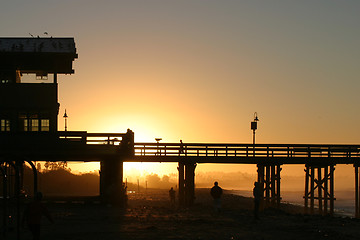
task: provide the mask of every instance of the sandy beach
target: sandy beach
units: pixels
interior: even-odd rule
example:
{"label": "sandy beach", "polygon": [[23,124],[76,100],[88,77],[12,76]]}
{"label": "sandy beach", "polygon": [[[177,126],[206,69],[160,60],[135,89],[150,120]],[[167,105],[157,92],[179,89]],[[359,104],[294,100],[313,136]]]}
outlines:
{"label": "sandy beach", "polygon": [[[128,206],[126,209],[108,205],[106,206],[95,202],[85,203],[81,202],[65,203],[57,203],[49,202],[45,203],[54,216],[55,224],[51,224],[43,218],[42,239],[106,240],[115,239],[225,239],[231,240],[236,239],[310,239],[358,239],[360,235],[360,220],[348,218],[336,217],[311,216],[302,214],[302,208],[286,204],[281,205],[281,209],[266,209],[260,213],[260,220],[254,221],[252,212],[253,204],[252,199],[225,193],[222,200],[223,205],[221,214],[215,214],[212,207],[212,200],[207,189],[196,189],[196,202],[193,207],[184,209],[171,208],[168,195],[168,190],[148,190],[147,193],[129,194]],[[21,229],[21,239],[32,239],[27,229]],[[8,239],[16,239],[15,231],[8,234]]]}

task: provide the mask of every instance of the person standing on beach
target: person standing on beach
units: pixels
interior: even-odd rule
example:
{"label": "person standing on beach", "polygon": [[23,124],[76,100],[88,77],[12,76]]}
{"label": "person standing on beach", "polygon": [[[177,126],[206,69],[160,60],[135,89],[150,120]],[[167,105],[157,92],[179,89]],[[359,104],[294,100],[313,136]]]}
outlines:
{"label": "person standing on beach", "polygon": [[253,194],[254,198],[254,217],[256,220],[259,219],[258,212],[259,214],[259,209],[262,196],[262,193],[260,187],[260,183],[258,182],[254,182]]}
{"label": "person standing on beach", "polygon": [[214,186],[211,189],[210,193],[214,200],[214,204],[215,212],[219,213],[221,210],[221,200],[222,192],[222,188],[218,186],[218,182],[214,182]]}
{"label": "person standing on beach", "polygon": [[170,199],[171,207],[175,207],[175,191],[172,186],[171,189],[169,191],[169,195]]}
{"label": "person standing on beach", "polygon": [[43,196],[41,192],[37,192],[34,197],[34,201],[28,204],[24,212],[23,221],[23,225],[26,221],[28,228],[32,234],[33,238],[33,240],[37,240],[40,239],[40,231],[41,219],[43,215],[52,223],[54,223],[53,219],[48,210],[45,206],[41,201]]}

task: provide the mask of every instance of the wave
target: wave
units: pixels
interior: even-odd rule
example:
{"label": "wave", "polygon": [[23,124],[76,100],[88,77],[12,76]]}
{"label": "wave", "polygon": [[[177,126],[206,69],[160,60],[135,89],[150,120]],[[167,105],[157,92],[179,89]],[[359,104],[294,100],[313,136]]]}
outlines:
{"label": "wave", "polygon": [[[335,196],[336,199],[334,203],[334,211],[336,215],[344,217],[355,217],[355,195],[354,191],[336,191]],[[302,191],[281,191],[282,202],[291,204],[299,206],[304,206],[304,198],[303,200],[304,192]],[[236,195],[247,197],[252,197],[252,191],[248,190],[231,190],[230,193]],[[316,205],[316,199],[315,201],[315,207]]]}

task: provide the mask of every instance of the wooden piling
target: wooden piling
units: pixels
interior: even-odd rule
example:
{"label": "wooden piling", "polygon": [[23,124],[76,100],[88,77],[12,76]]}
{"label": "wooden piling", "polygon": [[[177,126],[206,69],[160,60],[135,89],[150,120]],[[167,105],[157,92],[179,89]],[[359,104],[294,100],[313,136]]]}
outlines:
{"label": "wooden piling", "polygon": [[358,218],[359,218],[359,168],[358,166],[354,166],[355,170],[355,217]]}
{"label": "wooden piling", "polygon": [[310,169],[310,213],[313,214],[314,214],[314,173],[315,175],[314,167],[311,166]]}
{"label": "wooden piling", "polygon": [[334,211],[334,199],[335,201],[334,194],[334,172],[335,168],[334,165],[330,165],[330,172],[329,176],[330,186],[330,215],[333,215]]}
{"label": "wooden piling", "polygon": [[323,211],[322,206],[323,208],[322,201],[323,203],[322,192],[323,191],[322,184],[322,169],[321,167],[317,167],[318,177],[317,181],[318,195],[318,204],[319,214],[322,215]]}
{"label": "wooden piling", "polygon": [[324,215],[327,215],[328,213],[328,170],[329,166],[326,166],[324,169]]}
{"label": "wooden piling", "polygon": [[265,184],[265,196],[266,206],[269,206],[270,204],[270,186],[271,188],[270,183],[271,185],[270,176],[270,165],[266,165],[265,169],[266,173],[265,182],[266,186]]}
{"label": "wooden piling", "polygon": [[195,198],[195,173],[196,163],[186,163],[185,166],[185,195],[184,197],[186,206],[190,206],[193,205]]}
{"label": "wooden piling", "polygon": [[277,165],[277,172],[276,176],[277,182],[276,181],[277,190],[276,188],[277,200],[277,208],[280,208],[281,199],[280,182],[281,178],[280,175],[281,169],[282,171],[281,165]]}
{"label": "wooden piling", "polygon": [[184,163],[180,162],[178,164],[178,173],[179,171],[178,180],[178,184],[179,186],[178,191],[179,204],[180,206],[184,206],[185,202],[184,203],[185,189],[185,176]]}
{"label": "wooden piling", "polygon": [[305,167],[305,189],[304,200],[305,214],[309,213],[308,212],[308,204],[309,188],[309,167],[307,164]]}
{"label": "wooden piling", "polygon": [[270,185],[271,189],[271,205],[274,206],[275,206],[277,197],[276,194],[276,184],[275,186],[276,178],[275,169],[276,165],[271,165],[270,168],[271,172],[270,177],[271,175],[270,179],[271,183]]}

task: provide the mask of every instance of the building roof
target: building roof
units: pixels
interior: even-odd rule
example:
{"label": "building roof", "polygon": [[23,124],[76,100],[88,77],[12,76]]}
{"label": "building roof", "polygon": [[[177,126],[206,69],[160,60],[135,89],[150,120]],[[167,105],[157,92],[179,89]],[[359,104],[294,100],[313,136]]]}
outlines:
{"label": "building roof", "polygon": [[6,38],[0,38],[0,71],[8,71],[19,70],[23,73],[35,73],[39,72],[46,73],[70,74],[75,72],[72,68],[73,60],[78,57],[76,50],[74,38],[16,38],[8,37]]}
{"label": "building roof", "polygon": [[0,38],[0,52],[16,52],[21,53],[19,52],[28,53],[76,53],[74,38]]}

